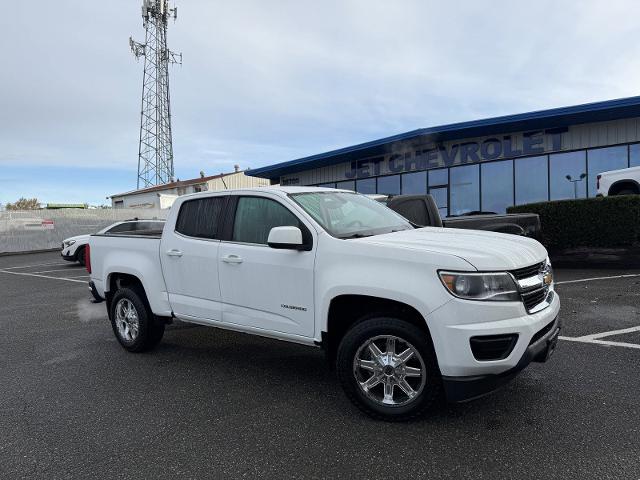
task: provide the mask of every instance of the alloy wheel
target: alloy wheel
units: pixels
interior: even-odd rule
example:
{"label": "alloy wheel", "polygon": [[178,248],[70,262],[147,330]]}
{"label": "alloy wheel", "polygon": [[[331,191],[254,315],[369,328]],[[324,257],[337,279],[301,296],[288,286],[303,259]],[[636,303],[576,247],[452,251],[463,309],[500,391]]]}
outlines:
{"label": "alloy wheel", "polygon": [[139,322],[137,310],[131,301],[126,298],[122,298],[116,305],[115,311],[116,315],[115,321],[118,332],[122,339],[128,342],[133,342],[138,337],[139,331]]}
{"label": "alloy wheel", "polygon": [[357,351],[353,363],[353,373],[361,390],[367,398],[380,405],[393,407],[406,405],[417,399],[425,387],[426,379],[426,369],[424,361],[419,351],[409,342],[399,337],[392,335],[381,335],[370,338],[361,345]]}

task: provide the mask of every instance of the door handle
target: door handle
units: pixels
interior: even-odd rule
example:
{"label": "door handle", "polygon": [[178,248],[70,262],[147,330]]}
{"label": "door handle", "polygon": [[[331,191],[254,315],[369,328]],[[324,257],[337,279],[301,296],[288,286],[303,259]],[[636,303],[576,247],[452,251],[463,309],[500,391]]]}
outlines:
{"label": "door handle", "polygon": [[175,249],[170,249],[172,250],[169,250],[165,253],[169,256],[180,257],[184,254],[180,251]]}
{"label": "door handle", "polygon": [[239,264],[243,262],[243,260],[240,256],[236,255],[229,255],[222,257],[222,261],[226,263],[235,264]]}

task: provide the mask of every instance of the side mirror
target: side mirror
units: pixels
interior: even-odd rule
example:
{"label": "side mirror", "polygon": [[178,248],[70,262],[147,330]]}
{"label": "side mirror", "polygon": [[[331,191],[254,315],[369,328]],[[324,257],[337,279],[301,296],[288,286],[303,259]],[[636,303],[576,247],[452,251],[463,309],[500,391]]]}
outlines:
{"label": "side mirror", "polygon": [[302,234],[301,230],[297,227],[291,226],[283,226],[279,227],[275,227],[270,230],[267,243],[271,248],[280,249],[286,249],[303,250],[305,247],[303,243]]}

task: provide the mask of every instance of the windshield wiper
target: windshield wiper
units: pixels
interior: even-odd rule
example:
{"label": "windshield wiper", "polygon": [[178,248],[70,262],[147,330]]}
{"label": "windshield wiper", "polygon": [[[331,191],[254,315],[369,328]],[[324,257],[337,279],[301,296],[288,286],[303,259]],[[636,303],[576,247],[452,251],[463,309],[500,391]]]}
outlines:
{"label": "windshield wiper", "polygon": [[342,239],[346,239],[361,238],[373,236],[372,234],[353,233],[353,234],[348,235],[339,237]]}

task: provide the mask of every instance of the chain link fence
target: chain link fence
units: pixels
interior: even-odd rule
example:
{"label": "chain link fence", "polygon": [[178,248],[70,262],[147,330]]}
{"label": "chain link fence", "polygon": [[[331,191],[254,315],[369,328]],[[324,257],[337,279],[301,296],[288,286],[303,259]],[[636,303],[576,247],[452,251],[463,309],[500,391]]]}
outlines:
{"label": "chain link fence", "polygon": [[62,241],[66,238],[77,235],[94,233],[116,222],[133,219],[166,219],[169,209],[130,209],[69,209],[47,210],[5,211],[0,212],[0,253],[24,252],[60,248]]}

